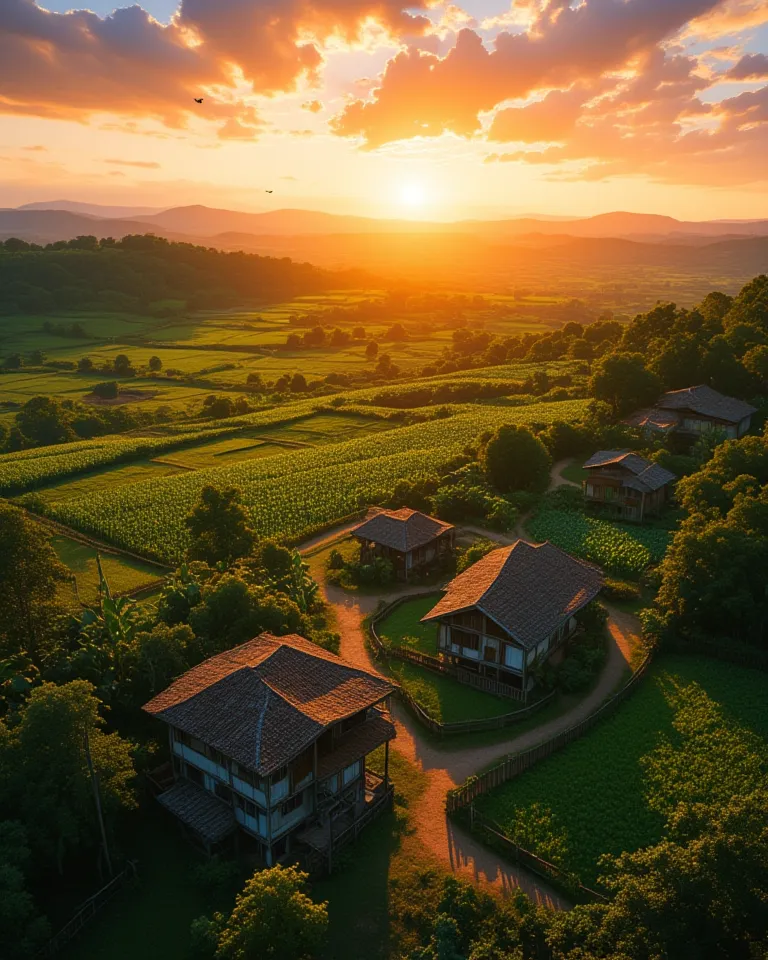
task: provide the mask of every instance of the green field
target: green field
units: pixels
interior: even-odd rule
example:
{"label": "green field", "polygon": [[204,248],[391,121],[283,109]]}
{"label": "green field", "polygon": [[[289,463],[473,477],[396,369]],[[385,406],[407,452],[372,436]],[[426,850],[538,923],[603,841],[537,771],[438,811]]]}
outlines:
{"label": "green field", "polygon": [[567,839],[568,855],[565,864],[588,885],[596,884],[599,871],[596,863],[601,854],[635,850],[660,840],[662,827],[661,817],[649,810],[644,800],[645,785],[640,759],[654,749],[661,735],[672,735],[672,709],[664,696],[661,683],[666,676],[674,676],[684,683],[698,682],[710,698],[724,707],[733,720],[768,738],[768,714],[765,710],[766,674],[706,658],[664,655],[657,660],[636,692],[613,715],[584,736],[519,777],[475,801],[479,810],[510,830],[517,810],[536,802],[550,809]]}
{"label": "green field", "polygon": [[431,610],[440,598],[441,594],[436,593],[426,597],[421,597],[403,603],[394,608],[390,613],[377,624],[377,631],[384,644],[395,646],[407,646],[422,653],[437,656],[437,625],[433,623],[420,623],[421,618]]}
{"label": "green field", "polygon": [[371,503],[389,496],[396,481],[421,473],[434,471],[457,455],[484,430],[506,423],[548,422],[579,419],[587,401],[566,401],[518,407],[477,406],[472,412],[348,440],[238,464],[189,472],[156,481],[126,485],[96,494],[54,503],[49,510],[57,520],[137,553],[174,564],[185,552],[187,539],[184,519],[206,484],[239,486],[258,535],[300,538]]}
{"label": "green field", "polygon": [[[97,552],[95,548],[64,536],[53,536],[50,541],[62,563],[71,570],[76,579],[78,596],[83,603],[93,602],[98,596],[99,584],[99,577],[97,565]],[[163,576],[164,571],[156,566],[113,554],[101,553],[102,568],[112,593],[117,594],[132,592],[150,584]]]}
{"label": "green field", "polygon": [[569,552],[598,564],[610,573],[620,576],[638,577],[649,564],[659,562],[663,557],[670,539],[670,533],[661,529],[633,524],[623,524],[590,516],[578,511],[558,510],[544,505],[526,524],[527,530],[535,541],[549,541]]}

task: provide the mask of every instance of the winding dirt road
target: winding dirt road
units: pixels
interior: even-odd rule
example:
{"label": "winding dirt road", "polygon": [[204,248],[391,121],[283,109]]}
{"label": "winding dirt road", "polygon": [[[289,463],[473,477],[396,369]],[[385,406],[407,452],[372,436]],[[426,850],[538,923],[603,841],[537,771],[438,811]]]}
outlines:
{"label": "winding dirt road", "polygon": [[[630,635],[640,632],[637,618],[609,607],[609,631],[611,642],[604,670],[595,688],[569,712],[516,736],[512,727],[509,739],[492,745],[450,748],[449,743],[438,749],[424,735],[416,720],[397,702],[394,709],[397,737],[391,746],[425,772],[429,785],[412,813],[417,837],[453,871],[503,891],[519,887],[538,902],[560,909],[568,906],[567,902],[542,880],[502,859],[448,819],[443,805],[447,791],[481,769],[509,754],[531,747],[582,720],[614,692],[628,666],[630,651]],[[393,594],[353,596],[337,586],[321,582],[325,598],[334,608],[341,640],[341,657],[367,670],[379,671],[366,643],[363,619],[377,609],[382,599],[393,600]],[[302,546],[302,552],[329,544],[343,535],[350,528],[346,525]],[[478,529],[471,531],[504,543],[511,539]],[[423,587],[405,587],[397,596],[423,592]]]}

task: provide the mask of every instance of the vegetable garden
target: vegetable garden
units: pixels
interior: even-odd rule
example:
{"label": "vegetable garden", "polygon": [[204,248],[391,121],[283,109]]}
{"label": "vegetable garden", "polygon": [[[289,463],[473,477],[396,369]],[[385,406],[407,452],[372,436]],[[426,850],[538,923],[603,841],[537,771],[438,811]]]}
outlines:
{"label": "vegetable garden", "polygon": [[577,510],[559,510],[544,506],[527,522],[527,530],[536,541],[548,540],[570,553],[596,563],[611,573],[619,576],[638,577],[649,564],[659,562],[663,557],[670,539],[668,531],[656,528],[617,523],[587,515]]}
{"label": "vegetable garden", "polygon": [[639,761],[656,747],[662,734],[671,736],[673,712],[664,695],[660,681],[670,674],[684,683],[698,682],[710,698],[723,706],[732,719],[768,739],[768,716],[764,710],[766,674],[710,659],[672,655],[660,657],[641,686],[613,716],[598,725],[588,734],[542,762],[528,772],[475,801],[478,810],[499,823],[506,832],[513,833],[517,811],[529,810],[535,802],[551,811],[551,829],[565,843],[564,867],[577,873],[582,883],[594,886],[599,875],[598,860],[603,853],[617,854],[657,842],[661,838],[662,818],[649,810],[645,800],[646,785]]}

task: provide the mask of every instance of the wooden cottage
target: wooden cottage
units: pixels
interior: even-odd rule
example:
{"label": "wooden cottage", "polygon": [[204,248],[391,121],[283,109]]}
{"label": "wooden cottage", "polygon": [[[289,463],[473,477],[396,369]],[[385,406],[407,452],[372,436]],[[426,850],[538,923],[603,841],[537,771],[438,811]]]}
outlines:
{"label": "wooden cottage", "polygon": [[640,522],[647,516],[658,514],[669,498],[671,484],[676,476],[664,468],[628,450],[605,450],[596,453],[582,465],[589,475],[582,485],[586,502],[598,506],[623,519]]}
{"label": "wooden cottage", "polygon": [[546,659],[571,635],[576,626],[575,614],[597,596],[604,580],[599,569],[566,553],[551,543],[535,544],[519,539],[513,544],[492,551],[449,583],[445,595],[422,620],[438,622],[438,650],[452,663],[485,679],[486,684],[475,684],[494,692],[494,684],[500,684],[521,691],[524,697],[533,684],[528,672],[534,662]]}
{"label": "wooden cottage", "polygon": [[640,428],[649,433],[674,433],[692,439],[714,432],[721,432],[728,438],[739,438],[749,431],[751,418],[757,410],[746,402],[723,395],[705,384],[665,393],[652,408],[640,410],[624,421],[628,425]]}
{"label": "wooden cottage", "polygon": [[378,556],[391,560],[397,579],[407,580],[412,573],[429,569],[451,554],[454,548],[455,528],[449,524],[418,511],[406,507],[396,510],[378,510],[351,531],[351,535],[361,543],[361,563],[369,563]]}
{"label": "wooden cottage", "polygon": [[[239,829],[254,841],[267,865],[301,846],[330,859],[334,843],[391,800],[392,791],[388,776],[388,743],[396,734],[386,706],[394,686],[381,676],[353,667],[300,636],[262,636],[209,659],[188,671],[143,707],[147,712],[167,724],[175,782],[157,798],[209,850]],[[386,744],[384,777],[378,777],[365,768],[368,754]]]}

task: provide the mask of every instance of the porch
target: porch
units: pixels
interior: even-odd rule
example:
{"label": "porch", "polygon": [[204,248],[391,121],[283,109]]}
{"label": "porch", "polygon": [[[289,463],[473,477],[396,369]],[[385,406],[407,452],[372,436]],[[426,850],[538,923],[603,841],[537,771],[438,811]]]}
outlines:
{"label": "porch", "polygon": [[296,834],[296,840],[307,848],[306,863],[312,872],[332,872],[335,854],[346,845],[355,841],[363,828],[391,807],[394,795],[394,787],[385,774],[384,778],[366,769],[364,787],[360,797],[350,802],[341,802],[336,810],[326,816],[322,815]]}

